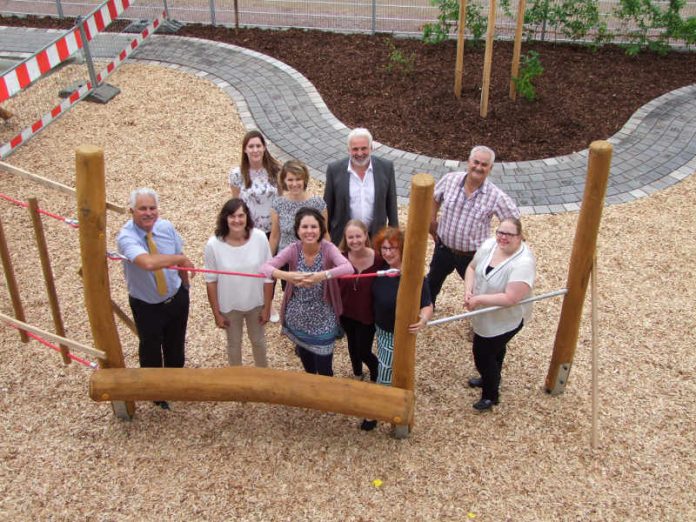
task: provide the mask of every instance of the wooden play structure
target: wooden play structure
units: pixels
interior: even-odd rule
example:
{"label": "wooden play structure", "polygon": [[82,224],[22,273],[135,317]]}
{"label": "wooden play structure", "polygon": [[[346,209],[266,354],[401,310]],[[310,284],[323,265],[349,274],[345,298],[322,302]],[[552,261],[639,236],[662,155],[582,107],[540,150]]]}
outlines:
{"label": "wooden play structure", "polygon": [[[115,415],[128,420],[135,414],[135,401],[179,400],[184,401],[228,401],[263,402],[314,409],[379,420],[393,424],[396,437],[406,437],[414,427],[415,385],[415,354],[416,336],[408,333],[408,325],[416,321],[424,270],[429,221],[423,216],[430,216],[434,185],[434,179],[428,174],[415,174],[412,183],[400,287],[397,302],[392,387],[347,379],[314,375],[299,372],[250,367],[200,368],[126,368],[114,316],[126,315],[111,301],[106,248],[106,211],[105,174],[103,150],[86,144],[78,149],[76,155],[76,188],[84,296],[95,349],[43,331],[24,322],[18,293],[11,291],[16,319],[4,315],[0,318],[15,325],[23,336],[26,331],[38,331],[60,343],[63,357],[73,348],[98,357],[99,369],[90,377],[89,396],[96,401],[111,401]],[[590,145],[586,186],[577,226],[569,269],[568,281],[546,383],[546,390],[552,394],[562,393],[567,382],[577,342],[583,305],[592,268],[612,153],[611,143],[600,141]],[[0,251],[8,286],[12,289],[12,269],[0,222]]]}
{"label": "wooden play structure", "polygon": [[[480,116],[484,118],[487,116],[489,99],[495,29],[496,11],[496,0],[489,0],[489,7],[484,60],[480,107]],[[467,0],[459,0],[459,10],[454,91],[456,97],[461,97],[463,70],[463,62],[464,54]],[[513,79],[518,76],[521,51],[521,43],[524,21],[524,16],[526,5],[526,0],[519,0],[516,21],[516,26],[511,67],[509,94],[510,99],[514,101],[517,95],[516,87]]]}
{"label": "wooden play structure", "polygon": [[103,150],[91,145],[78,148],[76,158],[78,206],[85,300],[95,345],[108,355],[99,361],[101,369],[93,375],[90,384],[90,398],[99,401],[111,401],[118,416],[130,418],[134,411],[134,400],[239,401],[268,402],[331,411],[393,423],[396,435],[405,436],[413,425],[415,356],[416,337],[408,333],[408,325],[416,321],[424,268],[428,229],[428,222],[417,216],[430,216],[434,181],[429,174],[417,174],[412,181],[409,216],[403,263],[403,277],[400,286],[396,312],[395,341],[400,349],[394,353],[394,387],[377,386],[352,380],[251,367],[233,367],[209,369],[183,368],[147,368],[125,369],[121,347],[111,307],[106,251],[105,188]]}

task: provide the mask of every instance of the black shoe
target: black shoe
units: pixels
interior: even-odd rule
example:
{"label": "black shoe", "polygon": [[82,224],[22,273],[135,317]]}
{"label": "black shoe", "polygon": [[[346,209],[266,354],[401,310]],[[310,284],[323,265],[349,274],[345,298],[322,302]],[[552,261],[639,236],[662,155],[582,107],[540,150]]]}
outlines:
{"label": "black shoe", "polygon": [[377,421],[376,420],[372,420],[364,419],[360,426],[360,429],[364,431],[370,431],[374,430],[377,425]]}
{"label": "black shoe", "polygon": [[487,399],[482,399],[477,402],[473,404],[473,408],[479,411],[483,411],[490,410],[494,404],[495,406],[498,402],[499,401],[494,401]]}
{"label": "black shoe", "polygon": [[468,380],[468,383],[469,387],[474,388],[481,388],[482,386],[482,378],[480,377],[473,377]]}
{"label": "black shoe", "polygon": [[167,401],[154,401],[154,404],[158,406],[162,409],[165,410],[169,410],[171,409]]}

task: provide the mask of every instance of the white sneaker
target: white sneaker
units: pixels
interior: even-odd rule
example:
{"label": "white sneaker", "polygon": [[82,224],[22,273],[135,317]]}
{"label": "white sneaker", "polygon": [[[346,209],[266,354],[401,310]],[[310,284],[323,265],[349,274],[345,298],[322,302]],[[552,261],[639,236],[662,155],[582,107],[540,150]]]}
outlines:
{"label": "white sneaker", "polygon": [[271,312],[270,317],[270,321],[274,323],[275,323],[279,322],[280,318],[279,313],[274,309],[272,309]]}

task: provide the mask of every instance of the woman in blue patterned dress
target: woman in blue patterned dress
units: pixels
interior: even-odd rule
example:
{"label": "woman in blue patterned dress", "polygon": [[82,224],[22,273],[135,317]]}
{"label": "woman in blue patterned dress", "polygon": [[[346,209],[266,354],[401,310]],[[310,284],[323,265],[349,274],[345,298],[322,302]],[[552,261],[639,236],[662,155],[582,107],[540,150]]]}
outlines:
{"label": "woman in blue patterned dress", "polygon": [[[298,240],[282,250],[271,260],[261,267],[261,272],[268,277],[284,280],[288,283],[281,306],[282,331],[296,346],[296,350],[306,372],[320,375],[333,376],[332,364],[335,339],[338,332],[338,318],[342,311],[341,295],[335,277],[354,273],[352,265],[330,241],[324,240],[327,228],[325,219],[317,209],[302,207],[295,216],[295,234]],[[288,270],[281,269],[287,264]]]}

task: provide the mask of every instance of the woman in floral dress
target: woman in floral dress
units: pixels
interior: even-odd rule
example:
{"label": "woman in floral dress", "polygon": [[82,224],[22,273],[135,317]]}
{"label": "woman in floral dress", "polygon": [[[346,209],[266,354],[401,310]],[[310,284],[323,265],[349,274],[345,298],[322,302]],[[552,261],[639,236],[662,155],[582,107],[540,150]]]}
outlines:
{"label": "woman in floral dress", "polygon": [[[299,240],[287,246],[272,259],[261,267],[261,272],[268,277],[284,280],[288,283],[283,299],[280,313],[283,333],[296,345],[296,351],[306,372],[320,375],[333,376],[332,364],[335,339],[338,332],[338,318],[342,311],[340,291],[334,278],[353,273],[353,268],[350,263],[331,242],[323,239],[327,229],[326,223],[321,213],[315,209],[303,207],[297,213],[295,219],[295,235]],[[287,263],[288,271],[282,269]]]}

